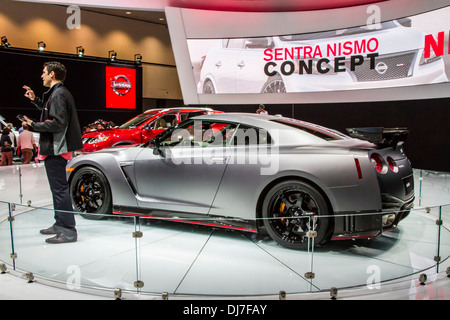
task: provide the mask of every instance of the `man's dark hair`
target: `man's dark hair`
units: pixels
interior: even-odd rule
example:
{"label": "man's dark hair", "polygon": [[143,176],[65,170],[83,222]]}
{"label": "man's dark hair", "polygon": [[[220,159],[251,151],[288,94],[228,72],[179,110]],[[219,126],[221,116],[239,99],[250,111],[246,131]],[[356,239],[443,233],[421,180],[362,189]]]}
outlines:
{"label": "man's dark hair", "polygon": [[53,71],[55,74],[55,79],[59,81],[64,81],[66,77],[66,73],[67,73],[65,66],[61,63],[56,61],[51,61],[49,62],[45,62],[43,66],[47,68],[47,72],[49,73]]}

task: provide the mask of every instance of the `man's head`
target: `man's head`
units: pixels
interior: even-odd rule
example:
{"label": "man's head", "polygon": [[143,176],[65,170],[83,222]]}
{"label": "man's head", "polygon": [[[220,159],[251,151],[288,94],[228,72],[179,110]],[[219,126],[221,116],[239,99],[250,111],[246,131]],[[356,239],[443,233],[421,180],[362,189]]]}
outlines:
{"label": "man's head", "polygon": [[66,76],[66,71],[67,73],[65,66],[59,62],[55,61],[50,61],[52,62],[48,62],[44,63],[42,76],[41,77],[43,81],[44,86],[49,87],[58,82],[61,82],[65,80]]}

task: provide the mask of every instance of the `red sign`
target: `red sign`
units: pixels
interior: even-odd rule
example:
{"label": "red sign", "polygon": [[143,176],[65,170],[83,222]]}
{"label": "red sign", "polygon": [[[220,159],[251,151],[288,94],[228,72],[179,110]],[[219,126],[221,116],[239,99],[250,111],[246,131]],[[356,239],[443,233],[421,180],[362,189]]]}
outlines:
{"label": "red sign", "polygon": [[114,67],[106,66],[106,108],[135,109],[136,109],[136,70],[132,68]]}

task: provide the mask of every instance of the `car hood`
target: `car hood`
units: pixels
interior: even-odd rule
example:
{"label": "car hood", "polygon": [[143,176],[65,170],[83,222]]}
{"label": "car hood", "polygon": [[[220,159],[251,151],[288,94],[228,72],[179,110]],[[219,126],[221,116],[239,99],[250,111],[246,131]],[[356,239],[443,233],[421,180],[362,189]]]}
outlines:
{"label": "car hood", "polygon": [[92,138],[100,136],[107,136],[116,135],[120,135],[122,136],[128,132],[129,132],[129,129],[120,129],[115,128],[111,129],[106,129],[95,131],[90,132],[83,134],[82,138],[84,139],[88,138]]}
{"label": "car hood", "polygon": [[86,163],[102,163],[106,159],[114,157],[117,162],[122,162],[133,161],[136,157],[142,150],[142,148],[136,145],[131,146],[107,148],[96,151],[89,153],[81,154],[73,158],[70,163],[70,166],[75,166],[79,164]]}

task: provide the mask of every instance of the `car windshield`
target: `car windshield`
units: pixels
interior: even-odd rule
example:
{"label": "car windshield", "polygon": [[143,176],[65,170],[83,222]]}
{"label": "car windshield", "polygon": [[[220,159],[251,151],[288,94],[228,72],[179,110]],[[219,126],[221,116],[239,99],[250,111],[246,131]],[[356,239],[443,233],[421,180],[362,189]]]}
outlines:
{"label": "car windshield", "polygon": [[394,21],[389,21],[380,23],[381,28],[370,28],[369,26],[365,26],[355,27],[344,29],[327,31],[311,33],[299,34],[280,36],[280,40],[285,41],[291,41],[314,40],[328,38],[332,38],[351,35],[360,34],[376,31],[388,29],[393,28],[397,26]]}
{"label": "car windshield", "polygon": [[296,119],[285,118],[283,119],[271,120],[274,122],[292,127],[309,133],[324,140],[329,141],[349,139],[347,135],[341,133],[341,132],[331,129]]}
{"label": "car windshield", "polygon": [[126,122],[120,126],[118,127],[121,129],[135,128],[136,127],[144,123],[149,119],[156,115],[160,111],[153,111],[151,112],[147,112],[137,116]]}

